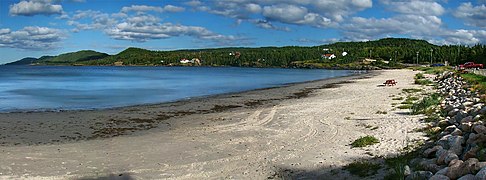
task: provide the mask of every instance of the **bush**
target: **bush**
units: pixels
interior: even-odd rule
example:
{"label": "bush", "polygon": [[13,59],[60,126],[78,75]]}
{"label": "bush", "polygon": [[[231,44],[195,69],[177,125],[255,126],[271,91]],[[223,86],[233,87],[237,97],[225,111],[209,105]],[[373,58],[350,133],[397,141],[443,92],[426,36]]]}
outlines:
{"label": "bush", "polygon": [[439,94],[435,93],[427,97],[425,97],[419,102],[415,104],[413,104],[412,109],[412,114],[431,114],[435,110],[434,107],[438,105],[440,102],[440,98]]}
{"label": "bush", "polygon": [[379,140],[376,138],[372,136],[368,136],[370,135],[362,137],[361,137],[353,142],[351,145],[353,147],[364,147],[369,145],[373,145],[374,144],[379,143]]}

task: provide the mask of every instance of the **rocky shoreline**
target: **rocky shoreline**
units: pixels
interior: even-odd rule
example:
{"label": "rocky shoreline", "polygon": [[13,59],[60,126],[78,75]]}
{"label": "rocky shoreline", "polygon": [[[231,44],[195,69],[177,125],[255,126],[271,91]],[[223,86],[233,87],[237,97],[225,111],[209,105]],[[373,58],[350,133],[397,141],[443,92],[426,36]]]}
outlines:
{"label": "rocky shoreline", "polygon": [[[444,97],[441,102],[438,108],[433,114],[439,117],[436,121],[430,124],[428,131],[433,134],[430,142],[428,142],[420,152],[422,157],[418,158],[412,159],[408,165],[404,167],[404,173],[407,179],[430,179],[437,180],[441,179],[480,180],[486,179],[486,129],[485,122],[486,106],[481,100],[481,94],[470,89],[471,86],[461,77],[457,74],[452,72],[445,72],[436,77],[438,85],[436,91]],[[414,167],[418,171],[411,171],[409,167]]]}

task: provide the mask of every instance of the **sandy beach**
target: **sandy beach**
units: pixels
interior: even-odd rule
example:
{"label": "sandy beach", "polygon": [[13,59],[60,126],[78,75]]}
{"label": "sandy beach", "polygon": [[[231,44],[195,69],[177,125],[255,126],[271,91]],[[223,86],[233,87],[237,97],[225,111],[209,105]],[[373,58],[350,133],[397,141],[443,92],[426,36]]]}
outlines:
{"label": "sandy beach", "polygon": [[[89,179],[93,178],[134,179],[227,179],[308,178],[355,178],[341,168],[356,160],[395,155],[408,145],[413,144],[424,137],[413,130],[425,126],[420,120],[421,116],[408,115],[408,110],[396,109],[392,104],[401,102],[395,101],[390,97],[405,97],[401,89],[420,87],[413,84],[413,76],[419,72],[408,70],[383,70],[361,75],[295,84],[277,88],[273,88],[187,100],[170,103],[137,106],[104,110],[80,111],[7,113],[0,114],[0,179],[22,178],[43,179]],[[371,134],[379,139],[380,143],[363,148],[352,148],[349,144],[359,137]],[[381,86],[388,79],[394,79],[399,83],[395,86]],[[383,176],[383,171],[374,177]]]}

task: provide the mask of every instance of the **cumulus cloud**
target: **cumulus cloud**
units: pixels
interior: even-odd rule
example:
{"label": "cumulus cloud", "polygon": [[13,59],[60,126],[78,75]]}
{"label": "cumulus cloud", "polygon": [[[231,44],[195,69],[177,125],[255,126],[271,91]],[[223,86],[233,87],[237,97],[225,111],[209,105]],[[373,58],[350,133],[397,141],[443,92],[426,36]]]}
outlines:
{"label": "cumulus cloud", "polygon": [[[67,22],[67,24],[75,27],[75,28],[71,30],[74,32],[78,32],[82,30],[86,30],[103,29],[110,27],[118,23],[117,19],[112,16],[119,16],[119,14],[112,14],[112,15],[98,11],[88,10],[84,11],[78,10]],[[81,23],[78,21],[83,19],[88,19],[88,23]]]}
{"label": "cumulus cloud", "polygon": [[153,17],[147,16],[141,16],[135,18],[127,19],[127,21],[118,24],[106,31],[109,36],[115,39],[124,40],[128,40],[140,42],[144,42],[149,40],[158,39],[163,39],[180,36],[189,36],[197,38],[203,40],[207,40],[215,42],[219,42],[232,41],[239,39],[234,36],[227,36],[215,33],[205,28],[196,26],[187,26],[179,24],[165,23],[157,23]]}
{"label": "cumulus cloud", "polygon": [[171,5],[167,5],[163,7],[156,6],[138,5],[133,5],[131,6],[122,8],[121,12],[126,13],[131,11],[136,12],[145,12],[152,11],[161,13],[164,12],[181,12],[185,10],[183,7],[180,7]]}
{"label": "cumulus cloud", "polygon": [[52,4],[51,0],[29,0],[27,1],[23,0],[18,3],[9,6],[9,14],[13,16],[26,16],[43,15],[63,14],[63,9],[61,5],[58,5]]}
{"label": "cumulus cloud", "polygon": [[270,22],[266,20],[260,19],[256,19],[254,20],[249,20],[253,23],[258,27],[265,29],[269,29],[281,31],[290,31],[290,28],[284,27],[279,27],[274,25]]}
{"label": "cumulus cloud", "polygon": [[439,16],[444,14],[445,10],[442,5],[436,2],[432,1],[415,0],[401,1],[382,0],[383,3],[387,5],[389,10],[404,14],[410,14],[426,16]]}
{"label": "cumulus cloud", "polygon": [[[208,12],[214,14],[232,18],[239,22],[245,21],[253,23],[257,26],[262,28],[280,30],[279,28],[271,28],[268,23],[277,23],[299,25],[306,25],[321,28],[333,27],[337,23],[344,21],[345,18],[355,13],[372,7],[372,0],[342,0],[326,1],[296,0],[228,0],[203,2],[195,0],[190,1],[185,4],[192,6],[195,10]],[[263,15],[267,23],[254,23],[259,21]]]}
{"label": "cumulus cloud", "polygon": [[463,19],[466,23],[468,25],[486,28],[486,5],[482,4],[477,6],[473,6],[470,2],[466,3],[462,3],[453,14],[455,17]]}
{"label": "cumulus cloud", "polygon": [[22,49],[35,50],[44,50],[53,48],[57,47],[58,43],[65,37],[64,33],[61,30],[44,27],[33,26],[29,26],[17,31],[12,31],[9,29],[0,29],[0,47],[5,47]]}

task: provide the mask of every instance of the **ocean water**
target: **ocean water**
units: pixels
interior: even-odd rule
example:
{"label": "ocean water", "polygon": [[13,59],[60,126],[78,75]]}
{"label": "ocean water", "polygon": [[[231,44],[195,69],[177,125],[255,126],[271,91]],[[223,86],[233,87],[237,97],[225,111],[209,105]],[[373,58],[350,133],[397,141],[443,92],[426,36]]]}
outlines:
{"label": "ocean water", "polygon": [[211,67],[129,67],[69,66],[0,66],[0,112],[62,110],[112,108],[133,105],[174,101],[194,97],[244,91],[261,88],[280,86],[285,84],[350,75],[354,71],[340,70],[292,69],[258,68]]}

